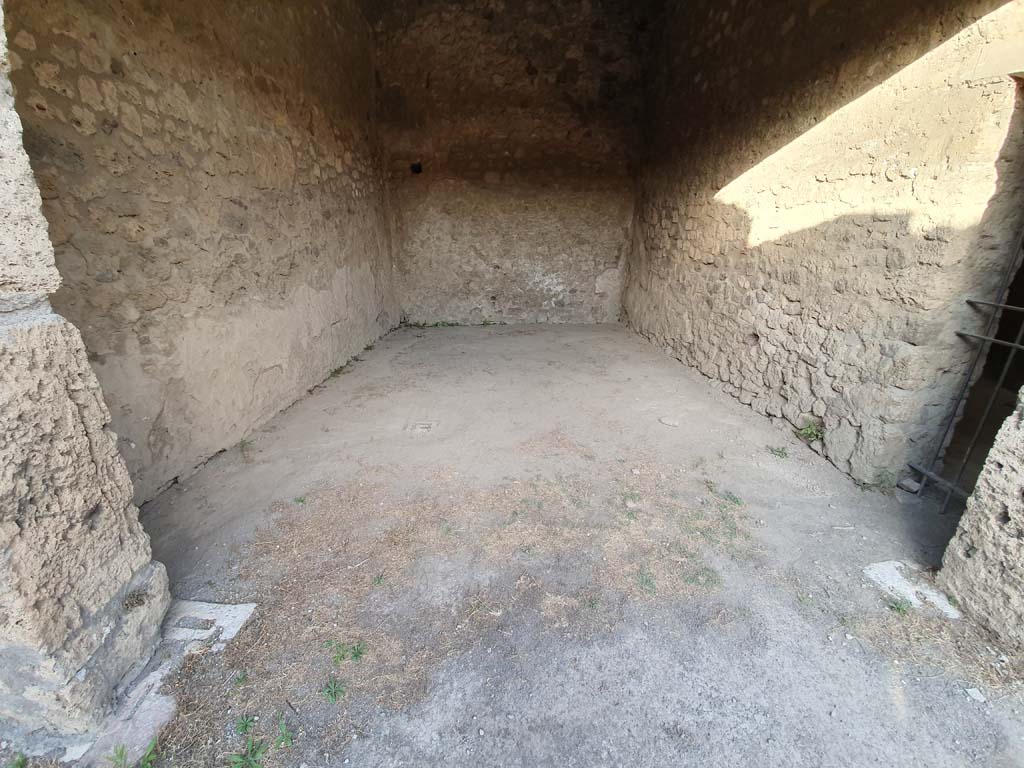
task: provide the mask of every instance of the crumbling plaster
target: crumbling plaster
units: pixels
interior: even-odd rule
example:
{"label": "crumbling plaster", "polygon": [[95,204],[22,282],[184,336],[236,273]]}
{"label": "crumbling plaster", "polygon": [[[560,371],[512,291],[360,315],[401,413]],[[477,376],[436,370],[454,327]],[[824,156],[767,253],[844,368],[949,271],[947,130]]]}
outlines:
{"label": "crumbling plaster", "polygon": [[1015,1],[982,18],[997,3],[883,4],[786,3],[782,5],[704,3],[678,5],[662,26],[671,44],[662,44],[646,146],[653,148],[639,177],[636,223],[624,299],[628,322],[761,413],[785,418],[797,427],[820,423],[825,437],[815,447],[859,481],[886,486],[934,447],[972,351],[954,332],[978,328],[980,319],[962,300],[993,297],[1021,222],[1022,135],[1014,116],[1016,88],[1006,73],[990,67],[985,51],[1021,38],[1024,13]]}
{"label": "crumbling plaster", "polygon": [[5,36],[0,28],[0,335],[0,728],[7,737],[23,737],[28,731],[79,732],[95,726],[112,705],[117,685],[152,654],[169,596],[164,566],[151,561],[149,539],[140,526],[128,473],[108,426],[110,418],[77,329],[51,310],[46,296],[59,285],[37,187],[30,170],[8,77],[9,61]]}
{"label": "crumbling plaster", "polygon": [[940,575],[941,583],[969,613],[993,630],[1006,642],[1019,648],[1024,648],[1024,399],[1020,399],[1014,413],[1004,422],[988,455],[954,539],[946,550]]}
{"label": "crumbling plaster", "polygon": [[373,55],[369,28],[355,3],[308,0],[284,5],[237,2],[161,4],[134,0],[114,5],[73,0],[5,0],[17,102],[64,284],[54,297],[54,306],[81,330],[112,413],[112,422],[142,501],[213,454],[233,444],[400,321],[393,284],[385,183],[373,123]]}

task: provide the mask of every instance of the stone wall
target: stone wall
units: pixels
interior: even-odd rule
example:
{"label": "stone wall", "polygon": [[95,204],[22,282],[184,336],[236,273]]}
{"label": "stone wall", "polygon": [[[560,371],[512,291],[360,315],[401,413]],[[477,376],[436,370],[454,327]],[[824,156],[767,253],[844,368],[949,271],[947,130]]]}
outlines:
{"label": "stone wall", "polygon": [[769,5],[740,1],[678,4],[665,19],[645,145],[651,149],[640,175],[634,241],[627,271],[624,305],[630,324],[761,413],[786,419],[796,426],[819,425],[825,436],[814,446],[855,479],[888,486],[914,461],[933,450],[972,351],[954,332],[979,328],[979,315],[962,300],[993,297],[1021,225],[1024,139],[1011,73],[1024,18],[1022,3],[833,3],[788,1]]}
{"label": "stone wall", "polygon": [[77,329],[49,309],[48,296],[60,283],[40,206],[41,202],[22,143],[22,131],[9,81],[6,39],[0,27],[0,424],[0,733],[23,742],[28,732],[43,731],[36,739],[58,732],[80,732],[96,725],[111,708],[116,686],[148,659],[158,641],[160,622],[170,600],[163,566],[151,561],[149,540],[140,525],[128,473],[107,423],[111,421]]}
{"label": "stone wall", "polygon": [[970,614],[992,629],[1007,643],[1024,649],[1024,391],[1015,411],[1002,426],[989,453],[955,537],[947,549],[940,574],[940,582]]}
{"label": "stone wall", "polygon": [[371,4],[379,55],[381,116],[395,201],[396,243],[404,313],[410,322],[587,322],[616,320],[620,304],[620,268],[628,245],[632,211],[631,155],[636,143],[637,118],[643,94],[640,50],[649,28],[643,4],[619,0],[573,0],[510,2],[499,0],[398,0]]}
{"label": "stone wall", "polygon": [[242,0],[96,3],[85,0],[5,0],[17,104],[64,285],[53,298],[54,307],[81,329],[140,499],[148,499],[164,484],[237,441],[398,322],[381,160],[373,127],[373,55],[370,29],[354,2],[247,3]]}
{"label": "stone wall", "polygon": [[621,267],[633,210],[624,180],[592,179],[545,180],[508,174],[492,182],[445,176],[398,183],[395,196],[398,207],[402,306],[405,317],[412,323],[454,322],[468,324],[488,322],[612,322],[620,315]]}

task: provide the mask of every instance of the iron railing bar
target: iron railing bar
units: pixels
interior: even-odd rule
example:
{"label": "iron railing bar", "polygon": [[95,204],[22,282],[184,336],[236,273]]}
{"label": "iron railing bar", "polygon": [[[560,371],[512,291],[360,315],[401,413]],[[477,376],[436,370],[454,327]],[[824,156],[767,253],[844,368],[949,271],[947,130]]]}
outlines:
{"label": "iron railing bar", "polygon": [[998,345],[1010,348],[1015,351],[1019,350],[1024,351],[1024,345],[1017,342],[1009,342],[990,337],[958,331],[956,335],[963,337],[971,338]]}
{"label": "iron railing bar", "polygon": [[1006,310],[1024,312],[1024,307],[1020,307],[1004,304],[971,299],[967,299],[966,303],[973,306],[979,305]]}
{"label": "iron railing bar", "polygon": [[958,486],[956,486],[948,480],[933,472],[925,469],[919,465],[911,462],[907,465],[913,470],[928,478],[934,482],[946,488],[951,488],[951,492],[961,498],[968,499],[968,493]]}
{"label": "iron railing bar", "polygon": [[[1017,350],[1024,350],[1021,342],[1024,337],[1024,322],[1018,329],[1014,343],[1005,345],[1010,347],[1010,351],[1003,365],[995,387],[988,399],[984,412],[975,429],[965,454],[961,461],[959,469],[953,481],[954,485],[958,485],[974,450],[1001,389]],[[940,513],[944,513],[949,501],[951,492],[947,492]]]}
{"label": "iron railing bar", "polygon": [[[935,467],[950,435],[956,419],[957,413],[970,387],[976,369],[984,351],[984,346],[979,346],[972,358],[971,362],[958,392],[955,403],[934,453],[929,463],[929,467]],[[930,474],[923,474],[920,486],[917,492],[918,496],[923,494]],[[995,315],[989,321],[990,328]],[[985,332],[990,332],[988,327]]]}
{"label": "iron railing bar", "polygon": [[[929,464],[930,469],[935,467],[946,445],[956,421],[958,411],[971,385],[975,372],[985,350],[984,346],[979,346],[974,355],[960,388],[951,413]],[[1024,230],[1019,235],[1016,246],[1003,274],[997,296],[999,303],[1005,302],[1008,295],[1011,281],[1024,260]],[[992,313],[989,317],[984,334],[989,337],[998,327],[999,313]],[[928,475],[922,475],[922,481],[917,493],[921,495],[924,491],[928,480]]]}

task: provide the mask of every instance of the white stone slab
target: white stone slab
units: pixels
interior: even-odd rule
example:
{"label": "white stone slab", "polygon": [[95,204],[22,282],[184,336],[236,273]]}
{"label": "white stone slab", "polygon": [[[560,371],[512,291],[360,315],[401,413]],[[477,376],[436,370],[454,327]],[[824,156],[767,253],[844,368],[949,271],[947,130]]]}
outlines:
{"label": "white stone slab", "polygon": [[70,764],[96,767],[109,765],[109,758],[116,748],[124,746],[129,765],[134,765],[145,753],[149,745],[176,713],[176,702],[173,697],[161,693],[160,689],[167,678],[178,670],[187,655],[206,647],[215,652],[222,650],[240,631],[255,609],[255,604],[219,604],[175,599],[171,604],[163,624],[163,639],[153,658],[163,660],[159,665],[135,681],[115,711],[105,721],[96,737],[67,747],[60,761]]}
{"label": "white stone slab", "polygon": [[915,563],[906,563],[898,561],[884,561],[872,564],[863,569],[864,574],[886,592],[896,598],[905,600],[915,608],[922,609],[929,606],[951,619],[961,619],[961,613],[950,602],[946,596],[929,584],[914,579],[915,574],[921,574],[923,567]]}
{"label": "white stone slab", "polygon": [[226,643],[235,637],[255,610],[256,604],[252,603],[231,605],[182,600],[174,600],[170,607],[164,623],[165,640],[173,642],[183,642],[190,645],[205,643],[215,639],[213,650],[218,651],[224,648]]}

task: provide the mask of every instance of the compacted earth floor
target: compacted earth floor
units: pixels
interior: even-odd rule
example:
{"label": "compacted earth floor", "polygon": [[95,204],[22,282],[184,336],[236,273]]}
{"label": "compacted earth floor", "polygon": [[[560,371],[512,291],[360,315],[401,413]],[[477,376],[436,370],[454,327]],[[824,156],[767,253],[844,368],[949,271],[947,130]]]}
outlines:
{"label": "compacted earth floor", "polygon": [[159,741],[160,766],[326,766],[1021,766],[1024,747],[1020,666],[974,626],[895,601],[863,577],[864,566],[889,559],[936,566],[956,521],[916,498],[861,489],[793,436],[792,429],[761,418],[626,328],[612,325],[398,329],[243,442],[145,506],[143,518],[179,598],[259,604],[247,627],[222,651],[195,654],[170,684],[180,710]]}

